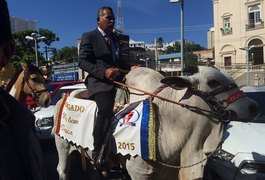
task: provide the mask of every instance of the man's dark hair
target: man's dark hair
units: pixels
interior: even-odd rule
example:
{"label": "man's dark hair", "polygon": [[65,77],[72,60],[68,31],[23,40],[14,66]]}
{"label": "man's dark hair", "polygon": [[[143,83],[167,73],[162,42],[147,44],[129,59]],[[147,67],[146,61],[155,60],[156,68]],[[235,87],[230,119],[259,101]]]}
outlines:
{"label": "man's dark hair", "polygon": [[8,9],[6,0],[0,0],[0,45],[11,40],[12,40],[12,35],[10,23],[10,18]]}
{"label": "man's dark hair", "polygon": [[114,16],[114,14],[112,8],[108,6],[104,6],[100,8],[97,13],[97,20],[98,22],[99,18],[103,16],[103,10],[107,9],[111,11]]}

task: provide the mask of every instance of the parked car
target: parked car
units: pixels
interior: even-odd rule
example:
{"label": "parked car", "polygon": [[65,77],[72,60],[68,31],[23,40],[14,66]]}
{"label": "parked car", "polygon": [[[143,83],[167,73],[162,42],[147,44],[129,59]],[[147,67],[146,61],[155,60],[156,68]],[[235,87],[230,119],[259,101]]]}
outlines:
{"label": "parked car", "polygon": [[224,141],[221,146],[221,149],[209,157],[205,168],[204,175],[204,180],[253,180],[251,179],[260,180],[265,180],[265,145],[264,141],[265,137],[265,85],[260,87],[244,87],[241,89],[245,92],[247,96],[255,100],[259,104],[260,110],[260,115],[254,122],[248,123],[236,122],[232,122],[228,124],[224,132],[223,139]]}
{"label": "parked car", "polygon": [[53,119],[55,110],[55,106],[57,102],[61,99],[63,93],[69,93],[74,90],[79,89],[86,89],[85,85],[82,83],[76,83],[72,85],[66,84],[68,85],[59,86],[54,90],[53,91],[51,95],[52,99],[50,106],[46,108],[42,108],[34,113],[35,117],[36,117],[35,121],[35,125],[38,138],[41,139],[47,139],[52,138],[51,132],[53,125]]}

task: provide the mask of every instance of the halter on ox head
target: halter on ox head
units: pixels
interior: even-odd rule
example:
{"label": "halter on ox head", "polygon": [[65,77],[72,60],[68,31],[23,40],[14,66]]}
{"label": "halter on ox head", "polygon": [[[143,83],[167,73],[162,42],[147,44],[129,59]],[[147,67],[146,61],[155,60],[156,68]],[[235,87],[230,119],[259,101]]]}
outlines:
{"label": "halter on ox head", "polygon": [[198,67],[189,68],[187,72],[191,74],[190,76],[168,77],[161,80],[161,84],[162,83],[166,84],[175,89],[180,89],[187,88],[191,95],[195,95],[201,97],[209,106],[211,110],[217,117],[220,121],[225,122],[229,122],[230,120],[248,122],[253,120],[257,116],[258,112],[258,107],[257,103],[253,100],[245,96],[244,92],[240,90],[231,77],[223,71],[220,70],[214,67],[200,66]]}

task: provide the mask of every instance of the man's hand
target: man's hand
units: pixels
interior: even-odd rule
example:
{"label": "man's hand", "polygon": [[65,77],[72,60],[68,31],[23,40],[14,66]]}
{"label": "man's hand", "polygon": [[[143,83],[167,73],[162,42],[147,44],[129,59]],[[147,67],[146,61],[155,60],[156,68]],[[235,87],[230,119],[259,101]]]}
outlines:
{"label": "man's hand", "polygon": [[115,79],[117,75],[119,70],[117,69],[119,68],[107,68],[105,72],[105,77],[110,80],[115,80]]}

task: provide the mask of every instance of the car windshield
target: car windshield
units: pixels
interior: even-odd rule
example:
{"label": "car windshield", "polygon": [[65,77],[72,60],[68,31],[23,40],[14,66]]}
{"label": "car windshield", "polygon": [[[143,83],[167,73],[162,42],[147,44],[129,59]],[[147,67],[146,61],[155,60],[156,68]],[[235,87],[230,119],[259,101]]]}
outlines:
{"label": "car windshield", "polygon": [[77,90],[75,89],[60,89],[52,98],[51,105],[56,105],[57,102],[62,98],[62,94],[65,93],[69,93],[73,91],[73,90]]}

